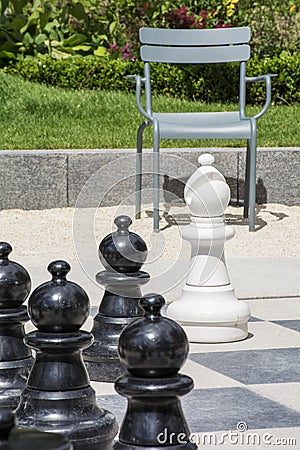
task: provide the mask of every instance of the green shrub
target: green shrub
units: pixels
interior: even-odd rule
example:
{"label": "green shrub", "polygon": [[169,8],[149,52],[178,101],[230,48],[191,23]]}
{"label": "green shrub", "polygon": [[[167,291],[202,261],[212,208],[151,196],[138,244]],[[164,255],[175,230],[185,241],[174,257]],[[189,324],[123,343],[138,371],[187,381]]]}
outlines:
{"label": "green shrub", "polygon": [[42,54],[48,54],[56,58],[60,58],[70,54],[79,54],[83,55],[92,54],[101,55],[106,52],[105,43],[107,47],[108,35],[113,38],[113,30],[109,30],[110,23],[102,10],[85,10],[84,6],[79,2],[71,0],[2,0],[0,7],[0,62],[3,66],[7,61],[23,56],[34,56]]}
{"label": "green shrub", "polygon": [[[135,85],[124,79],[125,74],[143,74],[143,64],[138,60],[132,61],[112,60],[108,58],[74,56],[60,60],[55,60],[46,55],[36,58],[19,60],[5,68],[4,72],[15,74],[27,80],[70,89],[90,89],[117,90],[134,93]],[[238,63],[227,64],[227,70],[224,70],[224,65],[191,66],[183,65],[153,65],[151,75],[153,82],[154,93],[182,99],[210,102],[235,102],[238,98]],[[263,58],[255,57],[249,60],[247,67],[247,76],[256,76],[268,73],[274,73],[279,75],[272,79],[272,100],[278,104],[283,103],[288,104],[300,101],[299,87],[300,83],[300,53],[291,54],[285,51],[279,55]],[[265,99],[265,90],[264,83],[248,83],[248,102],[254,104],[262,104]]]}
{"label": "green shrub", "polygon": [[[278,104],[282,103],[289,104],[296,102],[300,102],[300,93],[299,89],[300,83],[300,53],[298,52],[293,54],[287,51],[284,51],[277,55],[270,57],[261,58],[257,56],[250,60],[248,64],[248,71],[247,75],[252,76],[259,74],[264,74],[271,73],[279,75],[272,79],[272,99],[274,103]],[[252,103],[261,102],[264,94],[264,86],[260,83],[255,83],[256,86],[252,85],[249,89],[249,101]]]}
{"label": "green shrub", "polygon": [[103,58],[90,56],[85,57],[75,56],[58,60],[50,58],[47,54],[36,58],[30,58],[20,59],[3,69],[4,72],[18,75],[27,80],[53,86],[70,89],[79,89],[83,88],[92,89],[115,90],[121,90],[130,91],[134,87],[128,82],[124,81],[124,76],[132,73],[134,67],[138,66],[137,70],[141,70],[141,64],[134,62],[118,60],[111,60],[107,58]]}

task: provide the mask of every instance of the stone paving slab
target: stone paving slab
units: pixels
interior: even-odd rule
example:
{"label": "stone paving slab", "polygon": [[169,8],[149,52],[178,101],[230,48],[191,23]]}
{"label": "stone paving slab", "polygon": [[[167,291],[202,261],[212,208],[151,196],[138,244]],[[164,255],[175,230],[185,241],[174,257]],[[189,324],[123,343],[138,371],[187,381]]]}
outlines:
{"label": "stone paving slab", "polygon": [[67,161],[67,156],[63,154],[43,154],[10,152],[6,153],[0,152],[0,163],[1,167],[0,188],[1,192],[0,201],[0,209],[20,208],[25,210],[32,209],[37,209],[54,208],[66,206],[68,200]]}

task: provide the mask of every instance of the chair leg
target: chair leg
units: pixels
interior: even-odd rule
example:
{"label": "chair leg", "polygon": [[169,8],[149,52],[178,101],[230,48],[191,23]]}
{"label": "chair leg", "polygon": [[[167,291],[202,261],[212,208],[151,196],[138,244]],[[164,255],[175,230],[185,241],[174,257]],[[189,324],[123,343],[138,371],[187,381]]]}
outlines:
{"label": "chair leg", "polygon": [[149,125],[146,123],[142,123],[138,129],[137,136],[137,143],[136,166],[136,188],[135,211],[135,218],[140,220],[141,216],[141,200],[142,178],[142,155],[143,137],[143,133],[144,129]]}
{"label": "chair leg", "polygon": [[249,182],[250,160],[250,140],[247,140],[247,144],[246,161],[245,175],[244,192],[244,209],[243,216],[244,218],[248,218],[249,210]]}
{"label": "chair leg", "polygon": [[256,146],[256,125],[255,121],[251,121],[252,129],[252,138],[250,141],[250,158],[249,181],[249,231],[255,231],[255,215],[256,193],[256,155],[257,151]]}
{"label": "chair leg", "polygon": [[158,122],[154,120],[153,125],[154,136],[153,151],[153,190],[154,188],[153,197],[153,207],[154,211],[153,220],[153,227],[154,231],[159,231],[159,127]]}

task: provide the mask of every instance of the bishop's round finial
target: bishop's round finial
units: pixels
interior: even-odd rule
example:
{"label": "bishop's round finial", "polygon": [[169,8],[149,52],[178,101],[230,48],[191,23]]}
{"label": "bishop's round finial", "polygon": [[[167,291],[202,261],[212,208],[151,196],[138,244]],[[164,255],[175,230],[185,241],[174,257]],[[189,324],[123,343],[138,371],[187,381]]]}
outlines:
{"label": "bishop's round finial", "polygon": [[148,294],[140,299],[140,304],[145,312],[145,316],[136,320],[127,326],[122,332],[119,339],[119,352],[121,361],[131,375],[143,378],[155,378],[171,376],[177,374],[187,358],[188,352],[188,339],[183,329],[176,322],[160,315],[160,311],[165,302],[164,298],[160,295],[156,294]]}
{"label": "bishop's round finial", "polygon": [[214,163],[214,159],[215,160],[213,155],[208,153],[203,153],[205,154],[202,154],[198,157],[198,161],[200,165],[204,166],[211,165]]}
{"label": "bishop's round finial", "polygon": [[118,230],[106,236],[101,242],[99,246],[99,259],[107,271],[116,271],[120,273],[134,273],[140,270],[147,257],[147,246],[143,239],[138,235],[128,229],[132,223],[131,218],[125,215],[121,215],[116,218],[114,222]]}
{"label": "bishop's round finial", "polygon": [[89,299],[85,291],[77,284],[66,279],[66,276],[71,269],[70,265],[64,261],[58,260],[50,263],[48,269],[52,276],[52,280],[37,287],[32,293],[28,302],[28,310],[32,321],[39,331],[50,333],[64,333],[78,331],[88,317],[89,311]]}
{"label": "bishop's round finial", "polygon": [[31,286],[31,281],[30,276],[26,269],[19,264],[8,259],[9,254],[12,252],[12,248],[10,244],[6,242],[0,242],[0,309],[6,309],[15,308],[21,306],[26,299],[30,292]]}

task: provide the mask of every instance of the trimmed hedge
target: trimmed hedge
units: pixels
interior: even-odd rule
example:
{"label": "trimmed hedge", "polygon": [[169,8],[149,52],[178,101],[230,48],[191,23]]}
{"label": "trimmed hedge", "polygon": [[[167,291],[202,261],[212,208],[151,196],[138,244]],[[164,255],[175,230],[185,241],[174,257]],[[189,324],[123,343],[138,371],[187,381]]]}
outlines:
{"label": "trimmed hedge", "polygon": [[[139,60],[131,61],[113,60],[106,58],[92,57],[72,57],[58,60],[52,59],[48,56],[37,58],[19,60],[3,69],[5,73],[16,74],[27,80],[70,89],[83,89],[121,90],[127,92],[134,92],[135,86],[128,80],[124,80],[124,76],[130,74],[143,74],[143,66]],[[235,102],[238,97],[238,65],[233,63],[227,65],[226,71],[224,65],[189,66],[185,65],[153,65],[151,76],[155,94],[162,94],[188,100],[194,100],[206,102]],[[255,76],[270,73],[279,74],[272,81],[272,101],[278,104],[283,103],[288,104],[300,101],[300,54],[284,51],[280,54],[262,59],[254,56],[247,64],[247,76]],[[265,99],[265,92],[264,83],[248,83],[247,101],[252,104],[262,104]]]}
{"label": "trimmed hedge", "polygon": [[[287,51],[283,51],[278,55],[261,59],[258,56],[250,60],[249,59],[247,75],[252,76],[260,74],[277,74],[278,76],[272,79],[272,99],[275,104],[281,104],[279,103],[289,104],[297,102],[300,102],[300,53],[298,52],[292,54]],[[254,103],[258,101],[261,101],[264,90],[262,86],[256,86],[256,88],[251,88],[251,102]],[[261,85],[261,83],[256,83],[257,85]]]}

